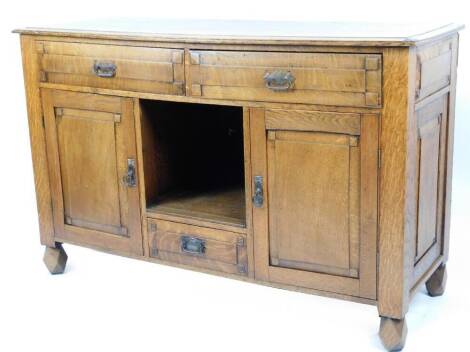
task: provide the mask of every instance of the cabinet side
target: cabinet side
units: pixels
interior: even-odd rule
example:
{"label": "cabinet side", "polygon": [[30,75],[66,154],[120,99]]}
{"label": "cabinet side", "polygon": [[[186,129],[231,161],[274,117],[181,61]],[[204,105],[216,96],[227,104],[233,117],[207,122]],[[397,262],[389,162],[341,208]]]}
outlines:
{"label": "cabinet side", "polygon": [[416,203],[415,192],[416,185],[414,160],[412,156],[416,155],[416,122],[413,117],[416,73],[415,67],[416,61],[416,48],[385,48],[383,54],[383,67],[384,84],[383,88],[384,104],[382,112],[380,141],[381,157],[379,196],[379,263],[378,308],[380,316],[398,319],[402,319],[407,312],[413,271],[412,252],[412,245],[414,229],[410,220]]}
{"label": "cabinet side", "polygon": [[48,246],[54,246],[54,232],[51,197],[47,161],[45,137],[42,114],[42,109],[40,95],[38,62],[34,37],[22,34],[20,38],[21,42],[22,57],[28,116],[29,129],[35,184],[40,233],[41,244]]}
{"label": "cabinet side", "polygon": [[457,71],[459,47],[459,36],[457,33],[452,39],[452,58],[451,77],[449,97],[448,120],[447,152],[447,163],[445,180],[446,184],[444,214],[444,227],[443,250],[443,262],[446,263],[448,259],[449,251],[450,224],[451,208],[452,177],[453,167],[454,130],[455,118],[456,91],[457,81]]}
{"label": "cabinet side", "polygon": [[416,156],[417,174],[417,199],[414,220],[415,233],[414,238],[414,266],[412,296],[419,288],[436,270],[442,264],[448,260],[451,201],[454,124],[458,50],[458,35],[456,35],[417,47],[417,77],[416,102],[414,116],[417,121],[417,136],[418,152]]}

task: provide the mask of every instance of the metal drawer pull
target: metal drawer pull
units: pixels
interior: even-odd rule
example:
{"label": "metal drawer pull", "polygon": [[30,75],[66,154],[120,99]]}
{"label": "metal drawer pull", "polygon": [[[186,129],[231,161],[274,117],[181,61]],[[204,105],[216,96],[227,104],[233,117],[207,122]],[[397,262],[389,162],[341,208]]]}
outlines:
{"label": "metal drawer pull", "polygon": [[289,71],[276,70],[272,72],[267,72],[264,77],[264,80],[267,88],[276,91],[285,91],[293,89],[294,85],[295,79],[294,75]]}
{"label": "metal drawer pull", "polygon": [[253,204],[256,208],[260,208],[262,207],[264,202],[263,181],[263,177],[261,176],[254,176],[254,194],[252,198]]}
{"label": "metal drawer pull", "polygon": [[126,174],[123,178],[123,180],[124,184],[128,187],[135,187],[136,185],[136,164],[134,159],[128,159],[127,162],[127,170]]}
{"label": "metal drawer pull", "polygon": [[112,62],[105,62],[95,61],[93,67],[93,71],[96,76],[104,78],[110,78],[115,77],[116,73],[117,66]]}
{"label": "metal drawer pull", "polygon": [[206,249],[204,240],[199,238],[184,235],[182,236],[181,237],[181,251],[187,253],[191,254],[204,255]]}

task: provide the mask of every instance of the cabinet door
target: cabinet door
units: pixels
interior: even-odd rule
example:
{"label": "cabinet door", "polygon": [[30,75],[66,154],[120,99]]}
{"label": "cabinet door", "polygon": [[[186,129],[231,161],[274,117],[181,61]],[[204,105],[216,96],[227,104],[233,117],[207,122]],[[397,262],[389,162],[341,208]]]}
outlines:
{"label": "cabinet door", "polygon": [[[251,110],[250,119],[252,138],[252,156],[255,197],[254,202],[255,274],[259,279],[309,288],[374,299],[376,295],[377,178],[378,134],[378,117],[374,115],[296,111],[265,110]],[[263,203],[259,198],[261,186],[263,187]]]}
{"label": "cabinet door", "polygon": [[46,138],[53,206],[55,234],[57,240],[99,247],[105,249],[134,254],[142,254],[142,243],[140,221],[139,198],[137,187],[127,175],[136,177],[136,154],[133,103],[132,99],[60,91],[42,90],[46,134]]}

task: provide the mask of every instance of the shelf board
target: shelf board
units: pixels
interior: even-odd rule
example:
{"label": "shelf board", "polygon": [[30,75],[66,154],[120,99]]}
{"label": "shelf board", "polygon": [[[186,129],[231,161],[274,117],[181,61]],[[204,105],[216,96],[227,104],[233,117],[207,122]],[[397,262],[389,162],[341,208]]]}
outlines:
{"label": "shelf board", "polygon": [[245,199],[245,195],[242,187],[229,189],[202,191],[185,191],[169,193],[160,198],[156,203],[147,207],[147,213],[170,215],[179,217],[195,219],[239,227],[246,228]]}

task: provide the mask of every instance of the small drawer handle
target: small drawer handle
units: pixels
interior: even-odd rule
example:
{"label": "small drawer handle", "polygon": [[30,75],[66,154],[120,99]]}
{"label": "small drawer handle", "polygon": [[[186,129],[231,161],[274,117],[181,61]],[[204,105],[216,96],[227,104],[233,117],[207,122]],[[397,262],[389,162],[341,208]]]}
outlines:
{"label": "small drawer handle", "polygon": [[266,87],[274,91],[287,91],[293,89],[295,80],[294,75],[289,71],[278,70],[274,71],[265,73],[264,79]]}
{"label": "small drawer handle", "polygon": [[255,207],[260,208],[262,207],[264,202],[263,181],[263,177],[258,175],[254,176],[254,194],[252,198],[253,204]]}
{"label": "small drawer handle", "polygon": [[127,175],[123,176],[123,180],[124,184],[128,187],[135,187],[136,185],[136,164],[135,159],[127,159],[127,169],[126,174]]}
{"label": "small drawer handle", "polygon": [[204,255],[206,250],[205,241],[202,239],[190,236],[184,235],[182,236],[181,237],[181,251],[187,253],[191,254]]}
{"label": "small drawer handle", "polygon": [[115,77],[116,73],[117,66],[112,62],[95,61],[93,67],[93,71],[96,76],[104,78],[111,78]]}

